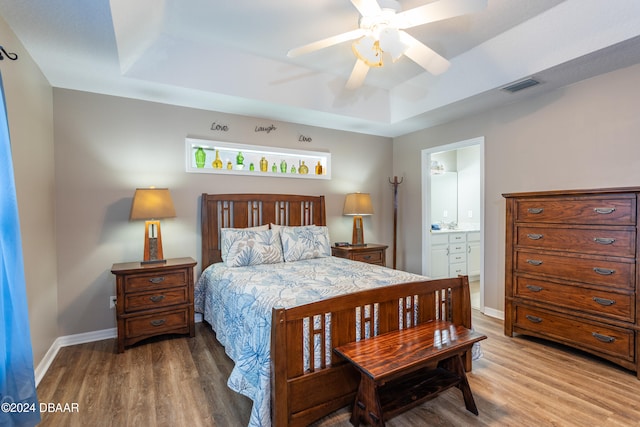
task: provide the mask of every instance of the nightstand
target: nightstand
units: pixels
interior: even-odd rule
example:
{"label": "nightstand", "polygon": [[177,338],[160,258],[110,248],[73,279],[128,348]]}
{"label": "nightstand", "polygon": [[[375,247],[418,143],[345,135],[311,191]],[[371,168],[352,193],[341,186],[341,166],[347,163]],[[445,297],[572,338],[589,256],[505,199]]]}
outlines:
{"label": "nightstand", "polygon": [[386,266],[386,253],[387,245],[373,244],[367,244],[364,246],[344,246],[340,247],[332,246],[332,256],[334,256],[377,265]]}
{"label": "nightstand", "polygon": [[182,258],[168,259],[162,264],[143,264],[139,262],[119,263],[113,265],[111,271],[116,276],[117,352],[122,353],[125,347],[152,336],[167,334],[187,334],[191,337],[195,336],[194,307],[194,267],[197,263],[193,258]]}

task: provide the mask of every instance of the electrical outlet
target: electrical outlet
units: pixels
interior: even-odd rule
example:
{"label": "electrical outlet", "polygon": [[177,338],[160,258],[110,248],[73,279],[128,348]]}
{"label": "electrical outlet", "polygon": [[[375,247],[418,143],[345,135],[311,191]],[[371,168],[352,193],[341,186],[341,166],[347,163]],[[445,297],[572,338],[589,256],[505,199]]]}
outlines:
{"label": "electrical outlet", "polygon": [[109,307],[110,309],[114,309],[116,304],[116,296],[110,296],[109,299]]}

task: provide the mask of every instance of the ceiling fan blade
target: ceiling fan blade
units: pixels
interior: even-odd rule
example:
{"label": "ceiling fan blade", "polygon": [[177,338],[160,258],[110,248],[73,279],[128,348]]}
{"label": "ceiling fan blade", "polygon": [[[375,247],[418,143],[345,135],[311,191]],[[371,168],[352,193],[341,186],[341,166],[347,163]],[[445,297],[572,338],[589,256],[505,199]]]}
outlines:
{"label": "ceiling fan blade", "polygon": [[291,49],[287,54],[288,57],[294,57],[305,54],[341,43],[359,38],[365,35],[365,31],[361,29],[357,29],[345,33],[319,40],[297,48]]}
{"label": "ceiling fan blade", "polygon": [[399,29],[405,29],[466,14],[474,13],[486,9],[488,0],[440,0],[396,14],[393,19],[392,25]]}
{"label": "ceiling fan blade", "polygon": [[446,71],[450,65],[449,61],[410,35],[403,31],[400,31],[400,39],[409,47],[405,50],[404,54],[433,75],[438,75]]}
{"label": "ceiling fan blade", "polygon": [[362,16],[373,16],[377,15],[381,13],[381,9],[379,5],[376,0],[351,0],[352,4],[356,7]]}
{"label": "ceiling fan blade", "polygon": [[361,86],[369,70],[369,68],[364,61],[358,59],[353,69],[349,79],[346,84],[344,88],[351,90],[356,89]]}

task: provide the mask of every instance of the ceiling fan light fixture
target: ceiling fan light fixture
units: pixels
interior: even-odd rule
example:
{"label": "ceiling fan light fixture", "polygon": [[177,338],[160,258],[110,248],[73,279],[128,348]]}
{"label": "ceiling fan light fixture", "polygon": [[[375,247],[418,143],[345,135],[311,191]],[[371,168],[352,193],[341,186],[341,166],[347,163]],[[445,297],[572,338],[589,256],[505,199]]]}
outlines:
{"label": "ceiling fan light fixture", "polygon": [[380,43],[383,48],[384,52],[389,54],[391,57],[393,62],[395,62],[403,56],[407,49],[408,49],[409,45],[403,41],[400,35],[400,31],[394,28],[387,27],[383,29],[380,33]]}
{"label": "ceiling fan light fixture", "polygon": [[380,41],[371,36],[365,36],[352,43],[352,50],[357,58],[365,63],[367,66],[375,68],[383,66],[383,52],[380,46]]}

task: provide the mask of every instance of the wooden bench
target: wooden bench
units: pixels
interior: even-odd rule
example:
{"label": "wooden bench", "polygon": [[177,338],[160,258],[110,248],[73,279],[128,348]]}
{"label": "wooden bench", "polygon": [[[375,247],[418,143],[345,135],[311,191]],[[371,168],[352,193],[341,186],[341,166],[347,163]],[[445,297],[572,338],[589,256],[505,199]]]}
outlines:
{"label": "wooden bench", "polygon": [[368,339],[339,346],[333,350],[354,365],[360,372],[361,378],[350,422],[357,427],[362,421],[374,426],[385,426],[385,421],[402,412],[433,398],[446,389],[455,386],[461,390],[467,410],[477,415],[478,413],[465,372],[462,357],[477,342],[488,338],[484,335],[473,331],[463,326],[439,319],[406,329],[390,332]]}

